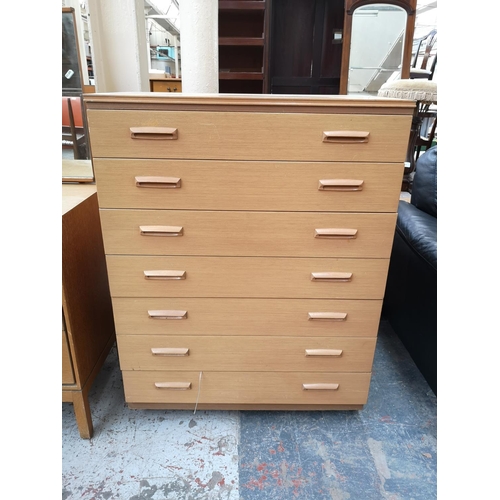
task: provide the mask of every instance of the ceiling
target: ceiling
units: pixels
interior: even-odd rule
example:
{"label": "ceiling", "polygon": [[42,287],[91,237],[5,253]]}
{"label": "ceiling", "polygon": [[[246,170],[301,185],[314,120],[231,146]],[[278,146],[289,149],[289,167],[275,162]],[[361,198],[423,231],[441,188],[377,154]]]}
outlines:
{"label": "ceiling", "polygon": [[146,19],[152,19],[168,32],[175,36],[180,36],[180,21],[178,0],[144,0],[145,14]]}

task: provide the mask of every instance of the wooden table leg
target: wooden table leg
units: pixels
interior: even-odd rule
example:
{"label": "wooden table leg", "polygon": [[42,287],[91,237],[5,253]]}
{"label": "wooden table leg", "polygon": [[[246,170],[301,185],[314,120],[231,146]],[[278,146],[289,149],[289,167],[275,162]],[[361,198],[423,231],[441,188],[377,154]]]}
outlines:
{"label": "wooden table leg", "polygon": [[90,439],[93,434],[93,427],[90,408],[88,397],[88,388],[81,391],[73,391],[73,402],[75,415],[81,438],[86,439]]}

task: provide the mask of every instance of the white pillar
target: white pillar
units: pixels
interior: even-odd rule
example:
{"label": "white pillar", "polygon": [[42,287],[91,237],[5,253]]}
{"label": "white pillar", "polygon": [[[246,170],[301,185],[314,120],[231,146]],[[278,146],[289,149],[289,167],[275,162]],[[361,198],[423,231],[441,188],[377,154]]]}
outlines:
{"label": "white pillar", "polygon": [[144,0],[88,0],[88,11],[92,36],[93,64],[96,92],[142,92],[149,91],[149,79],[147,42],[145,26]]}
{"label": "white pillar", "polygon": [[182,93],[218,93],[218,0],[179,0],[181,28],[182,66]]}

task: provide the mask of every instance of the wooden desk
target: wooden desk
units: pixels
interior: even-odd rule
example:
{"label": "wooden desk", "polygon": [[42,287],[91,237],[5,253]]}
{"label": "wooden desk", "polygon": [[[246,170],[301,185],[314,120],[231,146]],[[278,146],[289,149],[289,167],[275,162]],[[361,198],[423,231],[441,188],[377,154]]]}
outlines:
{"label": "wooden desk", "polygon": [[62,159],[62,182],[94,183],[94,174],[91,160],[82,160]]}
{"label": "wooden desk", "polygon": [[99,371],[115,341],[115,334],[111,302],[98,207],[96,188],[95,184],[62,185],[62,401],[73,403],[80,436],[89,439],[94,434],[88,398],[88,393],[92,383]]}

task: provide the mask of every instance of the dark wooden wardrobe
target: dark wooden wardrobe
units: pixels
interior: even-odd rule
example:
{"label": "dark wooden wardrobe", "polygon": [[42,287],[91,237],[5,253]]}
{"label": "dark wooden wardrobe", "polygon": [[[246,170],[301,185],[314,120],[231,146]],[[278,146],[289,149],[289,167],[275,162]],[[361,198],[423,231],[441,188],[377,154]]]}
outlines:
{"label": "dark wooden wardrobe", "polygon": [[273,0],[270,23],[270,41],[269,92],[276,94],[338,94],[339,90],[342,54],[342,37],[344,18],[344,0]]}

